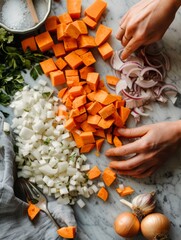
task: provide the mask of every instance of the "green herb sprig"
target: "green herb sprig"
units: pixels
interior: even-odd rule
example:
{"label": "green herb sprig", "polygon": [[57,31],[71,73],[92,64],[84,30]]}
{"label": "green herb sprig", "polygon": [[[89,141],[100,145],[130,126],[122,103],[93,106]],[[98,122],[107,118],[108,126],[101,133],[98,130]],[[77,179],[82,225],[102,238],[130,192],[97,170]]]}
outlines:
{"label": "green herb sprig", "polygon": [[18,41],[15,41],[15,35],[7,31],[3,28],[0,28],[0,104],[4,106],[9,105],[12,97],[15,93],[23,88],[24,84],[24,79],[22,75],[22,71],[26,73],[26,70],[30,70],[30,74],[33,79],[36,80],[38,76],[43,73],[41,68],[39,62],[47,58],[44,54],[37,52],[31,52],[28,48],[26,52],[23,52],[22,48],[18,45]]}

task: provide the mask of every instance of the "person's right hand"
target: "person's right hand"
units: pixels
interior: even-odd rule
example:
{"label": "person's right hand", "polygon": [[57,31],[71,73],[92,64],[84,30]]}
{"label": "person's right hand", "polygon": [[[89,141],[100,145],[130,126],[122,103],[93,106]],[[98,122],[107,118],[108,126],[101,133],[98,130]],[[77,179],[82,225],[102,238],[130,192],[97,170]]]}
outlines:
{"label": "person's right hand", "polygon": [[161,39],[169,26],[174,19],[176,13],[181,4],[181,0],[142,0],[135,5],[125,14],[121,20],[118,32],[116,38],[121,41],[121,42],[124,47],[121,57],[122,59],[126,59],[127,57],[141,46],[148,45]]}

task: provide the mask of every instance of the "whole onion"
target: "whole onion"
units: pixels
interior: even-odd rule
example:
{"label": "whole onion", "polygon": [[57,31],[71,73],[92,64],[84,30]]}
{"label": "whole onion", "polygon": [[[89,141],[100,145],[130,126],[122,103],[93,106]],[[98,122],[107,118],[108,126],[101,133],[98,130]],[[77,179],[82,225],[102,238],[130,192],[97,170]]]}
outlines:
{"label": "whole onion", "polygon": [[114,228],[117,234],[123,237],[132,237],[136,236],[139,232],[140,228],[140,223],[137,217],[133,214],[128,212],[124,212],[124,213],[119,214],[115,220],[114,224]]}
{"label": "whole onion", "polygon": [[153,213],[148,215],[142,220],[141,225],[141,231],[144,237],[149,240],[155,240],[159,239],[160,240],[164,240],[168,239],[168,234],[170,227],[170,222],[168,218],[164,215],[160,213]]}

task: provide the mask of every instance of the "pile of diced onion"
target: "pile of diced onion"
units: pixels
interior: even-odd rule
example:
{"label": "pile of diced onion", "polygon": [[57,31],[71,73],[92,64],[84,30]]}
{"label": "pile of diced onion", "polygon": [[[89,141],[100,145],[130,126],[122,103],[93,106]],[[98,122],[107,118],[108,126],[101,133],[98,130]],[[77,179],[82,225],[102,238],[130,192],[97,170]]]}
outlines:
{"label": "pile of diced onion", "polygon": [[112,67],[115,71],[116,76],[120,79],[117,84],[115,88],[108,85],[108,87],[115,91],[117,95],[121,95],[126,103],[126,107],[132,109],[131,113],[135,118],[136,122],[140,120],[140,116],[149,116],[149,114],[145,112],[145,109],[149,108],[148,103],[155,101],[164,103],[168,101],[168,99],[174,99],[178,91],[176,85],[166,83],[165,81],[167,74],[167,72],[170,68],[170,62],[168,56],[164,52],[162,47],[157,43],[155,43],[139,50],[135,53],[130,56],[124,61],[121,60],[121,54],[123,49],[115,51],[111,58],[110,63]]}
{"label": "pile of diced onion", "polygon": [[[86,162],[88,158],[84,155],[79,153],[79,151],[69,132],[64,127],[64,122],[65,120],[63,116],[57,116],[57,112],[59,107],[65,108],[53,94],[52,89],[47,86],[45,80],[40,80],[38,85],[33,88],[26,86],[24,88],[21,92],[17,92],[11,105],[14,111],[14,117],[12,123],[12,127],[15,134],[16,145],[18,149],[18,152],[16,156],[16,161],[18,168],[18,177],[28,178],[31,182],[35,183],[42,189],[44,194],[50,195],[54,195],[60,204],[74,204],[80,196],[87,198],[91,197],[89,196],[98,191],[98,187],[91,181],[87,178],[86,172],[90,169],[90,165]],[[82,207],[84,204],[80,197],[78,204]]]}

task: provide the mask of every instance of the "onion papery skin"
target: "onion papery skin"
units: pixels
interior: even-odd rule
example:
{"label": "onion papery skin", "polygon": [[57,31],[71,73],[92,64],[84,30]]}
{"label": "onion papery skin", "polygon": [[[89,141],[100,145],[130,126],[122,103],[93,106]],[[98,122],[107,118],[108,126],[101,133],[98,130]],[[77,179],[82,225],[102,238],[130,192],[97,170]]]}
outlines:
{"label": "onion papery skin", "polygon": [[124,213],[119,214],[115,220],[114,224],[114,228],[117,234],[123,237],[133,237],[137,235],[139,233],[140,229],[140,223],[137,217],[132,213],[126,212],[122,212]]}
{"label": "onion papery skin", "polygon": [[170,227],[170,222],[168,218],[164,215],[160,213],[151,213],[153,214],[149,214],[142,220],[141,225],[141,231],[144,237],[149,240],[167,240],[168,238],[168,234]]}

